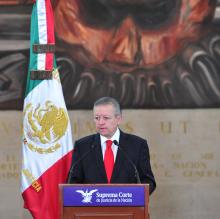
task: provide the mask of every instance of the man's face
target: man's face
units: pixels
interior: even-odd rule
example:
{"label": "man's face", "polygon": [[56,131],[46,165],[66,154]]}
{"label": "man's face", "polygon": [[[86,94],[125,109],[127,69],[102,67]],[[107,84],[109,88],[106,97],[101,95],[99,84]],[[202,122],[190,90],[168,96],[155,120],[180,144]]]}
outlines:
{"label": "man's face", "polygon": [[107,105],[99,105],[95,107],[94,108],[94,120],[96,128],[96,131],[107,138],[111,138],[114,134],[117,128],[121,121],[121,115],[116,115],[115,112],[113,105],[109,104]]}

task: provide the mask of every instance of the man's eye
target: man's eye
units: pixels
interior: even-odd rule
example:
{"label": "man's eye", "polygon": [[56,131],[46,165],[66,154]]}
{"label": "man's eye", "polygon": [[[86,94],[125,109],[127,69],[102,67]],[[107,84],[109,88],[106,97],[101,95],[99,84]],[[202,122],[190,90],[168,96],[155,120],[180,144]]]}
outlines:
{"label": "man's eye", "polygon": [[111,118],[109,117],[104,117],[103,116],[104,120],[109,120]]}
{"label": "man's eye", "polygon": [[93,120],[99,121],[101,119],[106,120],[110,120],[111,118],[112,117],[104,116],[102,117],[98,116],[93,118],[95,119]]}

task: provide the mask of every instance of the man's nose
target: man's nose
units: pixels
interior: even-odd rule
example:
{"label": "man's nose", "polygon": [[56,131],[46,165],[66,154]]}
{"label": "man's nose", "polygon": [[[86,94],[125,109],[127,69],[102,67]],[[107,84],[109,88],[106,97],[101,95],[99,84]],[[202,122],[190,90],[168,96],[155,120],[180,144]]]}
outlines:
{"label": "man's nose", "polygon": [[98,124],[104,124],[105,121],[103,117],[100,117],[98,121]]}

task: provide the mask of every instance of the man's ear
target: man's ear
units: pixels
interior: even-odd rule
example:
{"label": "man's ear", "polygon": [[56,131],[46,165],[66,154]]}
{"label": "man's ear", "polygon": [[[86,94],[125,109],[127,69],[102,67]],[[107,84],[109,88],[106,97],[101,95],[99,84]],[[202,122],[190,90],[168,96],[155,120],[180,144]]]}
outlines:
{"label": "man's ear", "polygon": [[118,126],[122,121],[122,115],[118,115],[116,116],[118,121]]}

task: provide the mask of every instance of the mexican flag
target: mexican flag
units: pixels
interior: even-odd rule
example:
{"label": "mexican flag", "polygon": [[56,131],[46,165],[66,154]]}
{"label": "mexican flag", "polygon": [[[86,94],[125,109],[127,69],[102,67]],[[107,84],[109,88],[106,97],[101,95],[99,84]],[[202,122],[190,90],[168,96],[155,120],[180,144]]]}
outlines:
{"label": "mexican flag", "polygon": [[61,84],[58,71],[56,65],[53,50],[55,42],[54,31],[54,24],[53,11],[50,0],[36,0],[33,6],[31,21],[31,31],[30,60],[24,104],[23,117],[23,134],[22,139],[23,143],[23,158],[21,180],[21,188],[24,201],[24,205],[31,213],[34,219],[58,219],[60,214],[59,209],[59,191],[58,184],[65,183],[71,163],[71,159],[73,147],[70,123],[63,96]]}

